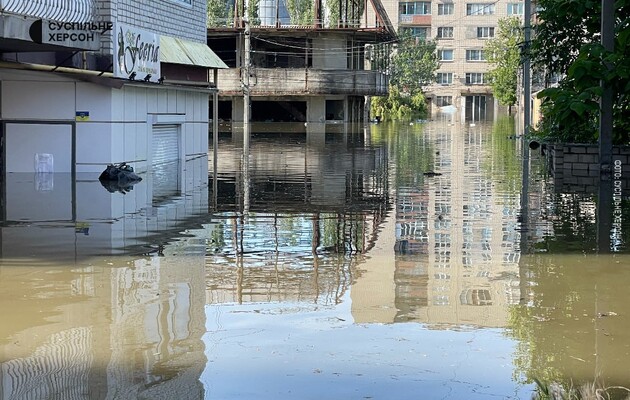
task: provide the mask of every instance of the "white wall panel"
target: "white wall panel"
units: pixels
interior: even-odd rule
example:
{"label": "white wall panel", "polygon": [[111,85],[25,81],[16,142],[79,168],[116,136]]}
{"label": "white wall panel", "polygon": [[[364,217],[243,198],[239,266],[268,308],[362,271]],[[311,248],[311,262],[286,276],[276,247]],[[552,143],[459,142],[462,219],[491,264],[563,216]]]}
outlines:
{"label": "white wall panel", "polygon": [[113,123],[112,126],[111,142],[110,146],[111,150],[111,162],[116,163],[124,161],[125,157],[124,148],[124,140],[125,142],[124,133],[124,124],[120,123]]}
{"label": "white wall panel", "polygon": [[54,168],[54,172],[71,172],[72,138],[72,126],[69,124],[6,124],[5,141],[7,150],[6,153],[6,172],[35,172],[35,153],[48,153],[53,155]]}
{"label": "white wall panel", "polygon": [[137,159],[136,136],[143,133],[140,128],[140,125],[132,122],[127,123],[123,124],[122,128],[124,132],[124,141],[123,145],[124,155],[124,160],[128,162],[133,161]]}
{"label": "white wall panel", "polygon": [[112,108],[111,93],[113,89],[84,82],[76,82],[76,111],[89,111],[89,122],[97,122],[112,121]]}
{"label": "white wall panel", "polygon": [[48,176],[39,176],[33,173],[27,174],[26,173],[8,174],[6,181],[6,213],[8,221],[52,221],[59,220],[72,221],[72,198],[71,173],[44,174]]}
{"label": "white wall panel", "polygon": [[182,114],[186,112],[186,106],[187,104],[186,99],[188,95],[189,94],[183,91],[178,91],[176,94],[177,99],[176,102],[176,113]]}
{"label": "white wall panel", "polygon": [[[112,124],[109,122],[77,122],[76,127],[76,160],[77,164],[87,164],[99,163],[104,164],[94,167],[96,170],[103,170],[103,165],[111,162]],[[77,172],[89,172],[84,167],[81,171],[77,170]]]}
{"label": "white wall panel", "polygon": [[2,81],[2,117],[5,119],[23,119],[32,120],[37,119],[60,120],[75,120],[75,82],[49,82],[43,81],[39,82],[27,81]]}
{"label": "white wall panel", "polygon": [[177,92],[174,90],[168,90],[167,93],[167,111],[165,112],[172,113],[174,113],[173,114],[177,112]]}
{"label": "white wall panel", "polygon": [[136,88],[137,97],[136,100],[136,111],[138,119],[145,119],[144,117],[148,112],[148,98],[149,92],[153,91],[146,88]]}
{"label": "white wall panel", "polygon": [[111,121],[123,121],[124,111],[124,90],[112,90],[111,102],[112,106],[112,117]]}

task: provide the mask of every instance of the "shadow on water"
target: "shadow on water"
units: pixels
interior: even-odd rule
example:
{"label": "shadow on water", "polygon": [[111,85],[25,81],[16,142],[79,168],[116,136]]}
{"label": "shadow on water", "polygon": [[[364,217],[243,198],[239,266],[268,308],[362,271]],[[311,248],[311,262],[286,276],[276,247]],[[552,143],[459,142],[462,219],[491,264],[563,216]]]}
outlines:
{"label": "shadow on water", "polygon": [[[220,136],[215,173],[213,154],[147,174],[130,191],[109,193],[94,176],[55,176],[45,182],[30,174],[8,176],[4,185],[0,269],[0,305],[4,311],[0,334],[0,399],[87,398],[412,398],[421,392],[429,398],[531,398],[533,378],[551,382],[586,382],[598,376],[610,384],[629,385],[623,366],[630,362],[630,316],[623,311],[628,300],[623,289],[629,282],[624,233],[616,254],[597,254],[596,197],[583,193],[557,193],[540,156],[532,154],[528,196],[522,197],[522,141],[515,138],[512,120],[503,118],[492,124],[463,125],[449,121],[372,125],[351,130],[339,125],[329,132],[307,129],[291,133],[263,133],[252,136],[249,159],[243,160],[242,137],[232,134]],[[626,202],[622,202],[622,231],[626,232]]]}

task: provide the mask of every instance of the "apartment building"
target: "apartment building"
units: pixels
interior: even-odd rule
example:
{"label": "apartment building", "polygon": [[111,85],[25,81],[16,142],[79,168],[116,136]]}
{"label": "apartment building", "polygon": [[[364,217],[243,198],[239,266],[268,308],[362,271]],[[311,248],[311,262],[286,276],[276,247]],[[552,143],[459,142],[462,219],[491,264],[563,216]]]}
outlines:
{"label": "apartment building", "polygon": [[442,111],[455,112],[461,121],[475,121],[491,119],[498,110],[499,106],[488,83],[488,73],[490,66],[486,61],[484,47],[488,39],[493,38],[497,32],[499,19],[511,16],[523,16],[525,3],[521,0],[449,0],[425,1],[383,0],[384,6],[391,20],[398,32],[407,31],[419,38],[436,39],[438,48],[438,56],[441,64],[434,84],[427,87],[426,91],[433,113]]}

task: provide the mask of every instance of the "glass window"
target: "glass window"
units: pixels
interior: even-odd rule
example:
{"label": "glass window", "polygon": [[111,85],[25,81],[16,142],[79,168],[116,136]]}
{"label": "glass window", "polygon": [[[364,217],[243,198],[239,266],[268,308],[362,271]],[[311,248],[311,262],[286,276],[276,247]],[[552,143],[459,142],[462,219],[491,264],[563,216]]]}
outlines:
{"label": "glass window", "polygon": [[508,3],[507,6],[507,13],[509,16],[514,15],[523,15],[524,13],[524,4],[522,3]]}
{"label": "glass window", "polygon": [[453,38],[453,34],[454,30],[453,27],[438,27],[437,32],[437,38],[443,39],[446,38]]}
{"label": "glass window", "polygon": [[487,83],[485,74],[483,73],[466,73],[465,80],[466,84],[471,85],[478,85]]}
{"label": "glass window", "polygon": [[454,50],[452,49],[442,49],[438,50],[438,59],[441,61],[453,61],[453,56]]}
{"label": "glass window", "polygon": [[495,28],[493,27],[477,27],[477,38],[490,38],[494,37],[495,33]]}
{"label": "glass window", "polygon": [[495,13],[495,3],[470,3],[466,5],[466,15],[491,15]]}
{"label": "glass window", "polygon": [[403,30],[403,32],[407,33],[417,38],[426,39],[430,34],[430,28],[428,27],[405,27],[401,29]]}
{"label": "glass window", "polygon": [[436,96],[436,106],[441,107],[445,106],[452,105],[452,96]]}
{"label": "glass window", "polygon": [[460,295],[460,304],[464,305],[485,306],[492,305],[492,301],[490,291],[486,289],[465,289]]}
{"label": "glass window", "polygon": [[452,84],[452,73],[437,73],[436,83],[444,85]]}
{"label": "glass window", "polygon": [[485,54],[484,50],[466,50],[466,60],[469,61],[485,61]]}
{"label": "glass window", "polygon": [[438,15],[450,15],[454,14],[454,4],[450,3],[445,3],[447,4],[438,4]]}
{"label": "glass window", "polygon": [[399,11],[400,15],[431,15],[431,2],[400,2],[399,5]]}

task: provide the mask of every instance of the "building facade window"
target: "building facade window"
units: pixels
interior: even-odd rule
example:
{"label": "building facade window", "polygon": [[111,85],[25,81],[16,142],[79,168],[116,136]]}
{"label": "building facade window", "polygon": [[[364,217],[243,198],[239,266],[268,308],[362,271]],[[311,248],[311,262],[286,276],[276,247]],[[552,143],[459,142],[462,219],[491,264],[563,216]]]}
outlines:
{"label": "building facade window", "polygon": [[437,73],[436,78],[436,83],[444,85],[448,85],[452,84],[453,74],[451,73]]}
{"label": "building facade window", "polygon": [[417,38],[426,39],[430,34],[430,27],[405,27],[400,29],[404,32],[412,36]]}
{"label": "building facade window", "polygon": [[490,291],[486,289],[466,289],[460,293],[460,302],[462,305],[485,306],[492,305],[492,301]]}
{"label": "building facade window", "polygon": [[454,32],[454,28],[452,27],[438,27],[437,32],[437,38],[440,39],[452,39],[453,37]]}
{"label": "building facade window", "polygon": [[487,80],[486,75],[483,73],[466,73],[465,78],[465,83],[468,85],[479,85],[483,84],[488,83]]}
{"label": "building facade window", "polygon": [[399,15],[431,15],[431,2],[400,2],[399,5]]}
{"label": "building facade window", "polygon": [[507,12],[508,16],[519,15],[523,15],[524,13],[524,4],[522,3],[508,3],[507,6]]}
{"label": "building facade window", "polygon": [[493,15],[495,12],[495,3],[470,3],[466,5],[466,15]]}
{"label": "building facade window", "polygon": [[436,96],[436,106],[440,107],[452,105],[452,96]]}
{"label": "building facade window", "polygon": [[454,4],[450,3],[446,3],[444,4],[438,4],[438,15],[450,15],[454,14]]}
{"label": "building facade window", "polygon": [[438,52],[438,59],[441,61],[453,61],[453,57],[454,51],[453,49],[439,49]]}
{"label": "building facade window", "polygon": [[477,27],[477,38],[493,38],[495,35],[495,28],[493,27]]}
{"label": "building facade window", "polygon": [[485,61],[486,59],[484,50],[472,49],[474,50],[466,50],[466,61]]}

